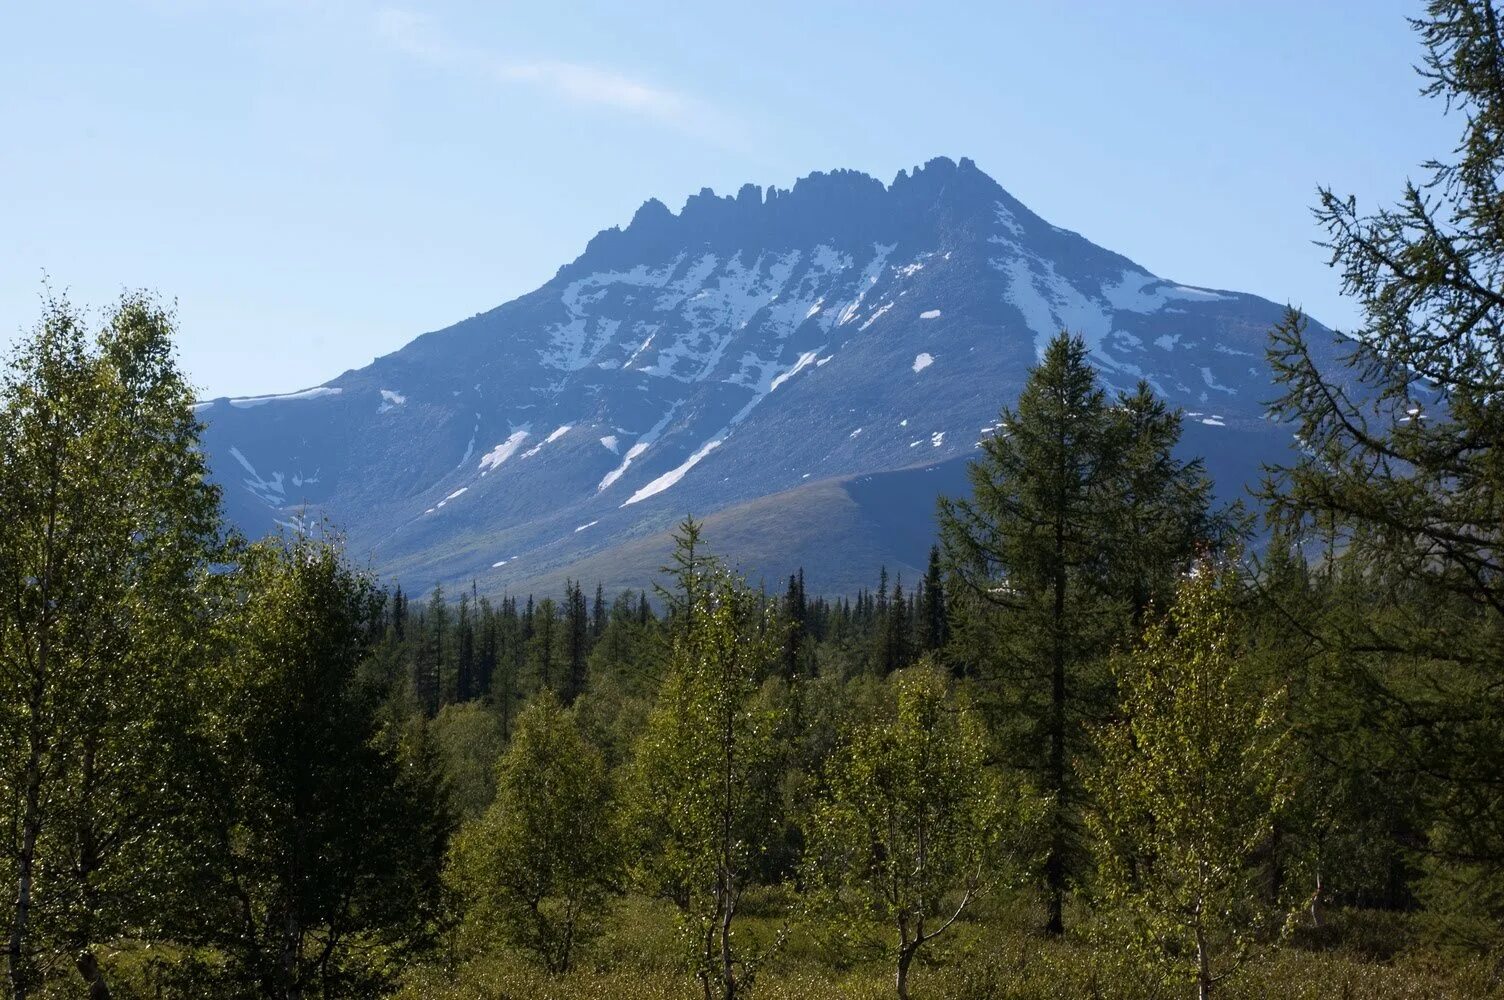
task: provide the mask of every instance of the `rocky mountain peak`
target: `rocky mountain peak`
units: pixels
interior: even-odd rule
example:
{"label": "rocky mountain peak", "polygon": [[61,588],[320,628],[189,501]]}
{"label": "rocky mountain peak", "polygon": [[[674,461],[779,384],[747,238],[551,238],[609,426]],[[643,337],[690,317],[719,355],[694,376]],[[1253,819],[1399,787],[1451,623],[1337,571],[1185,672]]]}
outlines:
{"label": "rocky mountain peak", "polygon": [[[1106,385],[1125,391],[1142,379],[1186,413],[1197,434],[1225,436],[1213,451],[1257,455],[1289,436],[1265,422],[1262,401],[1271,395],[1262,345],[1279,307],[1252,296],[1170,282],[1033,214],[969,160],[938,157],[884,183],[852,169],[812,173],[786,189],[746,184],[729,196],[701,189],[676,214],[656,198],[643,203],[626,227],[603,230],[547,284],[496,309],[424,336],[395,353],[301,394],[203,403],[207,445],[236,519],[253,534],[312,510],[346,527],[352,546],[386,572],[498,590],[608,557],[629,576],[633,540],[655,537],[683,514],[775,507],[813,490],[832,504],[817,516],[852,525],[851,559],[885,560],[881,531],[843,483],[965,462],[1015,395],[1044,341],[1064,327],[1085,336]],[[746,558],[776,575],[789,571],[785,524]],[[1256,458],[1232,480],[1258,473]],[[927,521],[933,494],[914,517]]]}

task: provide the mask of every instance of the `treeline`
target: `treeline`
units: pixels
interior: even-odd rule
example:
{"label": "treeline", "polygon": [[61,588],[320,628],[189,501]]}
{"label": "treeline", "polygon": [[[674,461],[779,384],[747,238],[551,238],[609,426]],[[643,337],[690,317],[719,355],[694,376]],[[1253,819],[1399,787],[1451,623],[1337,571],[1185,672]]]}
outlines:
{"label": "treeline", "polygon": [[[663,621],[646,591],[622,592],[609,602],[600,583],[588,601],[582,583],[566,581],[561,599],[503,596],[494,602],[474,584],[454,602],[437,586],[416,609],[398,584],[384,601],[376,625],[385,635],[383,656],[407,666],[406,674],[418,707],[430,718],[451,705],[479,700],[495,706],[507,736],[518,705],[545,689],[569,706],[606,672],[619,680],[631,674],[636,692],[651,689],[660,675],[653,661],[663,641]],[[938,545],[931,548],[928,572],[906,594],[900,576],[889,586],[887,568],[880,568],[875,591],[862,590],[853,598],[828,599],[806,593],[803,568],[790,576],[782,598],[774,600],[761,588],[761,599],[778,605],[785,633],[780,645],[781,669],[786,679],[832,669],[841,674],[866,673],[889,674],[946,645],[949,621]]]}

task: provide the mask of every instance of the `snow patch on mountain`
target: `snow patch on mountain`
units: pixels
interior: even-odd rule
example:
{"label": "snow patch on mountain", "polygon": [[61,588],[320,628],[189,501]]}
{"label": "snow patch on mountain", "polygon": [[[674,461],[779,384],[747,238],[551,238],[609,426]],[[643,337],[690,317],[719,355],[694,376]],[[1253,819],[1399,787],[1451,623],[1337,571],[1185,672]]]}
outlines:
{"label": "snow patch on mountain", "polygon": [[723,443],[723,439],[717,438],[705,442],[680,465],[658,477],[637,491],[620,506],[624,507],[634,504],[663,492],[680,482],[688,472],[712,451]]}
{"label": "snow patch on mountain", "polygon": [[528,437],[530,433],[530,425],[524,425],[512,433],[506,440],[497,445],[480,459],[479,468],[483,475],[494,469],[499,467],[508,460]]}
{"label": "snow patch on mountain", "polygon": [[767,389],[770,392],[777,389],[782,384],[816,361],[821,348],[803,353],[792,367],[772,380]]}
{"label": "snow patch on mountain", "polygon": [[296,392],[284,394],[234,398],[228,400],[231,406],[242,409],[246,409],[274,402],[309,400],[339,395],[342,391],[340,387],[316,387]]}
{"label": "snow patch on mountain", "polygon": [[680,404],[676,401],[660,420],[638,439],[629,449],[620,464],[603,478],[598,485],[597,492],[603,492],[621,478],[629,468],[635,459],[639,457],[655,442],[672,419]]}
{"label": "snow patch on mountain", "polygon": [[883,304],[877,309],[863,322],[859,325],[859,331],[865,331],[875,322],[892,309],[893,303],[889,302]]}
{"label": "snow patch on mountain", "polygon": [[565,424],[557,428],[535,446],[522,454],[523,459],[531,458],[540,452],[545,445],[553,443],[566,434],[572,429],[573,424]]}
{"label": "snow patch on mountain", "polygon": [[245,487],[265,503],[272,505],[279,505],[286,502],[283,473],[273,472],[270,479],[263,479],[246,457],[233,445],[228,451],[248,475],[243,481]]}
{"label": "snow patch on mountain", "polygon": [[898,244],[874,244],[875,256],[864,269],[857,281],[857,294],[840,313],[835,325],[844,325],[852,321],[858,313],[868,291],[877,281],[877,277],[882,271],[890,254]]}
{"label": "snow patch on mountain", "polygon": [[1031,255],[1020,253],[1006,259],[994,258],[990,263],[1007,277],[1006,299],[1022,313],[1027,327],[1035,334],[1036,352],[1041,358],[1049,341],[1063,329],[1080,333],[1094,350],[1107,331],[1108,320],[1100,304],[1088,298],[1057,272],[1054,262]]}
{"label": "snow patch on mountain", "polygon": [[1125,270],[1116,282],[1102,284],[1102,293],[1107,302],[1115,309],[1146,314],[1161,311],[1170,300],[1219,301],[1231,298],[1212,291],[1173,284],[1162,280],[1140,270]]}
{"label": "snow patch on mountain", "polygon": [[623,369],[630,368],[640,355],[651,345],[656,334],[656,327],[637,348],[633,352],[622,365]]}
{"label": "snow patch on mountain", "polygon": [[1202,367],[1200,370],[1204,383],[1208,388],[1233,395],[1237,395],[1237,389],[1217,383],[1213,373],[1210,367]]}
{"label": "snow patch on mountain", "polygon": [[[996,222],[1007,230],[1012,237],[1019,238],[1024,237],[1024,229],[1003,201],[997,201],[994,205],[994,217]],[[994,242],[1001,242],[996,236]]]}
{"label": "snow patch on mountain", "polygon": [[566,372],[578,371],[593,362],[599,352],[614,336],[620,324],[619,320],[591,316],[592,311],[614,290],[623,286],[631,288],[664,288],[682,258],[682,254],[666,267],[654,268],[641,264],[627,271],[597,272],[570,282],[561,293],[560,300],[569,318],[552,329],[547,348],[539,352],[539,359],[545,366]]}

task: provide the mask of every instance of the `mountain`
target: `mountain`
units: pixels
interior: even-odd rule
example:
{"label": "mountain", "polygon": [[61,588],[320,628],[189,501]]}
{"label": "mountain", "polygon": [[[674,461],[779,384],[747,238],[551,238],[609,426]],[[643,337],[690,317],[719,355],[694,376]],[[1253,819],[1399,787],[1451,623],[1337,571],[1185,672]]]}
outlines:
{"label": "mountain", "polygon": [[606,229],[538,290],[434,333],[318,387],[297,393],[201,402],[205,444],[232,519],[252,536],[324,516],[345,531],[352,555],[413,589],[476,584],[486,592],[547,586],[569,575],[641,586],[664,560],[670,527],[687,512],[710,519],[708,539],[753,576],[777,580],[802,563],[816,589],[838,593],[871,581],[880,562],[908,575],[918,571],[933,532],[934,494],[964,488],[964,464],[1017,393],[1046,340],[1063,327],[1085,336],[1105,384],[1126,391],[1142,378],[1187,413],[1187,449],[1210,458],[1224,494],[1235,495],[1259,474],[1259,463],[1287,453],[1291,433],[1264,418],[1272,391],[1263,346],[1282,309],[1261,297],[1170,282],[1035,215],[967,159],[938,158],[886,184],[853,170],[811,174],[787,190],[746,185],[732,198],[702,190],[676,214],[656,199],[643,204],[626,227]]}

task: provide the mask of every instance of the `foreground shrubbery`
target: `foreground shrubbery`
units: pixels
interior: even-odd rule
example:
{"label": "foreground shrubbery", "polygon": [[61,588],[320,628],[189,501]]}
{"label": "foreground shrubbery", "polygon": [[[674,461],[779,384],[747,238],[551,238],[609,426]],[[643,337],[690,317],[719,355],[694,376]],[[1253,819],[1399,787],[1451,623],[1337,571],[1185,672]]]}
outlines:
{"label": "foreground shrubbery", "polygon": [[[926,951],[912,973],[915,996],[940,1000],[1148,1000],[1185,996],[1187,986],[1158,979],[1119,951],[1095,943],[1089,930],[1057,940],[1038,933],[1044,908],[1027,896],[1012,895],[980,907],[974,919],[957,921],[951,939]],[[1496,963],[1478,955],[1449,951],[1424,943],[1426,931],[1420,920],[1390,915],[1337,911],[1319,941],[1297,940],[1227,983],[1218,995],[1236,1000],[1277,997],[1281,1000],[1476,1000],[1504,996]],[[633,897],[622,902],[599,939],[582,952],[577,968],[563,976],[548,975],[521,953],[498,949],[454,965],[438,962],[412,972],[399,995],[407,1000],[584,1000],[690,1000],[703,995],[695,977],[682,969],[670,906]],[[864,925],[865,948],[854,943],[835,947],[830,926],[800,921],[785,946],[760,974],[755,996],[772,1000],[883,1000],[894,995],[893,969],[877,944],[885,929],[875,924]],[[761,916],[744,921],[745,933],[770,943],[783,927],[779,917]]]}

